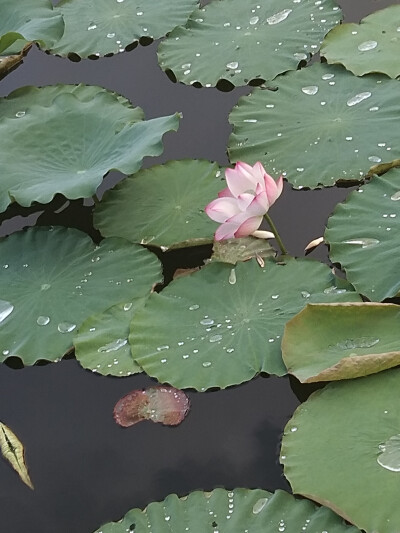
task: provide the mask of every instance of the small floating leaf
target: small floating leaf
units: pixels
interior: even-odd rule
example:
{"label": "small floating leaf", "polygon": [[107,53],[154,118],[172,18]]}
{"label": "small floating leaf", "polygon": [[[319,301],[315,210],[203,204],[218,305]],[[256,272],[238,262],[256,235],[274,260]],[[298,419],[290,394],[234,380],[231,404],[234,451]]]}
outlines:
{"label": "small floating leaf", "polygon": [[[0,136],[2,140],[0,147],[1,178],[0,211],[4,211],[11,202],[15,201],[24,206],[29,206],[35,201],[48,204],[57,192],[71,199],[92,196],[106,174],[113,168],[127,174],[138,171],[144,157],[159,155],[163,149],[162,139],[165,132],[178,129],[179,118],[177,114],[145,121],[141,111],[126,104],[126,100],[120,98],[114,93],[97,88],[71,90],[71,86],[57,86],[49,103],[44,108],[40,89],[27,89],[9,98],[0,99]],[[45,88],[44,92],[48,97],[52,91]],[[18,110],[13,112],[18,104]]]}
{"label": "small floating leaf", "polygon": [[281,461],[284,465],[284,472],[292,487],[294,493],[301,494],[331,508],[337,513],[368,533],[398,533],[400,521],[400,507],[398,503],[400,474],[399,419],[400,397],[398,392],[400,385],[400,369],[396,368],[358,379],[331,383],[311,395],[307,401],[300,405],[285,428],[281,451]]}
{"label": "small floating leaf", "polygon": [[61,14],[65,22],[65,31],[60,41],[55,44],[51,52],[58,55],[65,56],[72,54],[84,58],[91,56],[97,57],[122,52],[127,48],[133,49],[141,37],[156,39],[164,36],[176,26],[184,24],[192,11],[196,6],[197,0],[146,0],[139,2],[134,2],[127,0],[61,0],[54,9],[57,13]]}
{"label": "small floating leaf", "polygon": [[220,178],[221,170],[218,164],[203,160],[178,160],[144,169],[120,182],[114,189],[106,193],[101,203],[96,206],[94,217],[94,224],[104,236],[118,236],[134,242],[161,247],[163,250],[212,243],[216,225],[204,212],[205,206],[213,199],[224,186]]}
{"label": "small floating leaf", "polygon": [[328,267],[314,261],[289,259],[282,266],[270,258],[265,260],[265,266],[261,268],[255,259],[244,262],[238,262],[234,268],[232,264],[214,261],[192,274],[175,280],[159,293],[151,293],[144,308],[139,310],[133,318],[129,340],[134,360],[151,376],[179,388],[194,388],[202,391],[214,387],[223,388],[249,380],[262,371],[282,376],[287,372],[281,357],[281,337],[285,324],[309,302],[358,301],[359,297],[349,285],[347,289],[338,289],[335,278]]}
{"label": "small floating leaf", "polygon": [[286,324],[282,342],[283,359],[289,373],[293,374],[302,382],[310,382],[349,379],[375,373],[400,364],[400,340],[398,334],[400,327],[400,306],[392,304],[362,303],[337,303],[333,304],[310,304]]}
{"label": "small floating leaf", "polygon": [[[397,201],[400,196],[400,169],[394,167],[382,176],[373,178],[370,182],[349,194],[346,201],[337,205],[332,216],[328,220],[325,238],[330,248],[330,257],[332,262],[341,264],[347,275],[347,279],[352,283],[358,292],[366,296],[373,301],[380,301],[387,298],[396,296],[400,291],[400,272],[399,268],[400,254],[399,240],[400,224],[400,202]],[[379,133],[386,139],[386,133]]]}
{"label": "small floating leaf", "polygon": [[[325,34],[341,20],[341,11],[334,0],[319,0],[319,10],[315,7],[314,2],[304,2],[289,0],[268,0],[257,4],[251,0],[220,0],[208,4],[193,12],[185,27],[178,27],[160,44],[158,53],[160,66],[165,70],[171,70],[179,81],[188,84],[199,83],[205,86],[215,86],[221,80],[227,80],[235,86],[245,85],[254,80],[259,83],[265,80],[273,80],[279,73],[296,69],[301,61],[305,61],[317,52]],[[265,61],[265,53],[269,58]]]}
{"label": "small floating leaf", "polygon": [[173,387],[163,386],[157,386],[142,390],[134,390],[119,400],[114,408],[114,417],[116,422],[123,427],[128,427],[144,420],[149,420],[167,425],[177,425],[181,423],[189,411],[190,405],[189,399],[184,392]]}
{"label": "small floating leaf", "polygon": [[21,442],[8,426],[0,422],[0,448],[4,457],[8,460],[14,469],[19,475],[22,481],[33,490],[34,488],[28,473],[24,457],[24,448]]}
{"label": "small floating leaf", "polygon": [[383,172],[400,158],[400,121],[393,121],[393,116],[400,114],[399,83],[384,76],[370,75],[358,78],[340,66],[315,63],[309,67],[280,76],[274,81],[277,91],[256,89],[248,96],[241,97],[229,119],[234,128],[229,140],[228,152],[231,162],[242,161],[252,164],[259,160],[273,177],[278,177],[283,173],[296,188],[308,187],[331,186],[340,181],[362,181],[365,176]]}
{"label": "small floating leaf", "polygon": [[244,532],[261,533],[283,532],[292,533],[302,532],[311,533],[361,533],[356,528],[349,526],[338,516],[328,508],[316,506],[313,502],[305,499],[298,499],[280,489],[273,493],[258,489],[237,488],[229,491],[218,487],[210,492],[195,491],[181,498],[174,494],[169,494],[163,502],[151,502],[145,510],[131,509],[120,521],[106,524],[99,528],[96,533],[146,533],[150,531],[156,533],[180,533],[187,530],[193,533],[240,533]]}
{"label": "small floating leaf", "polygon": [[373,72],[380,72],[396,79],[400,74],[400,65],[398,59],[400,52],[400,5],[393,5],[369,15],[358,24],[351,23],[338,26],[329,32],[321,48],[321,53],[329,63],[341,63],[349,70],[358,76]]}

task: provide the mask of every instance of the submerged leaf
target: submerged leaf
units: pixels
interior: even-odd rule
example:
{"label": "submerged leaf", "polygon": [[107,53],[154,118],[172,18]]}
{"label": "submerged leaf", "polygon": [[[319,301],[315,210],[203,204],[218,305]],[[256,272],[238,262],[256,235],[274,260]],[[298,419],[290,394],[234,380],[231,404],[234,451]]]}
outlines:
{"label": "submerged leaf", "polygon": [[24,448],[21,442],[8,426],[0,422],[0,448],[4,457],[8,460],[14,469],[19,475],[22,481],[33,490],[34,488],[31,480],[29,476],[24,457]]}
{"label": "submerged leaf", "polygon": [[190,405],[189,399],[184,392],[173,387],[165,386],[157,386],[142,390],[134,390],[119,400],[114,408],[114,417],[116,422],[123,427],[128,427],[144,420],[149,420],[167,425],[177,425],[181,423],[189,411]]}

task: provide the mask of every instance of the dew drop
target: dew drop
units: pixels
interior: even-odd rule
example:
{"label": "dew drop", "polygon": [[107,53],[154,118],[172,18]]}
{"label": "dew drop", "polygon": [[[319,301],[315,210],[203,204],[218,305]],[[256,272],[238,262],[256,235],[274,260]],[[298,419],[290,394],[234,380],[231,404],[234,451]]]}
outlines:
{"label": "dew drop", "polygon": [[264,508],[268,501],[268,498],[261,498],[253,505],[253,509],[252,509],[254,514],[259,514]]}
{"label": "dew drop", "polygon": [[398,191],[391,196],[391,200],[396,201],[400,200],[400,191]]}
{"label": "dew drop", "polygon": [[272,295],[271,298],[274,299],[274,300],[279,298],[279,294],[275,295]]}
{"label": "dew drop", "polygon": [[213,343],[222,340],[222,335],[218,334],[214,335],[209,338],[209,342]]}
{"label": "dew drop", "polygon": [[2,353],[4,356],[8,356],[10,352],[9,350],[3,350]]}
{"label": "dew drop", "polygon": [[391,437],[383,444],[379,445],[379,451],[381,452],[377,459],[378,464],[384,468],[390,471],[395,472],[400,472],[400,435],[398,434]]}
{"label": "dew drop", "polygon": [[106,352],[107,353],[112,351],[116,351],[118,350],[127,344],[128,340],[127,339],[119,338],[112,342],[102,346],[96,350],[100,353]]}
{"label": "dew drop", "polygon": [[210,367],[212,364],[211,362],[207,361],[205,362],[203,362],[202,365],[204,368]]}
{"label": "dew drop", "polygon": [[259,21],[259,17],[257,16],[255,16],[251,18],[249,22],[251,24],[249,25],[254,25],[258,23]]}
{"label": "dew drop", "polygon": [[357,94],[353,97],[348,100],[347,102],[347,106],[351,107],[357,104],[370,97],[371,97],[372,93],[370,92],[363,92]]}
{"label": "dew drop", "polygon": [[326,73],[328,74],[324,74],[322,77],[323,80],[328,80],[332,79],[335,75],[331,73]]}
{"label": "dew drop", "polygon": [[76,328],[76,324],[71,323],[67,322],[62,322],[58,324],[57,328],[60,333],[67,333],[71,332]]}
{"label": "dew drop", "polygon": [[194,304],[190,306],[189,309],[190,311],[199,309],[200,306],[196,304]]}
{"label": "dew drop", "polygon": [[97,28],[97,25],[96,24],[92,22],[93,23],[90,23],[87,29],[87,30],[91,31],[89,30],[93,30]]}
{"label": "dew drop", "polygon": [[127,303],[126,302],[123,306],[123,310],[125,311],[129,311],[132,307],[133,303],[131,302]]}
{"label": "dew drop", "polygon": [[232,268],[230,272],[228,282],[232,285],[236,283],[236,273],[235,268]]}
{"label": "dew drop", "polygon": [[361,51],[368,51],[373,49],[377,47],[378,43],[377,42],[373,40],[368,40],[370,41],[366,41],[358,45],[358,50]]}
{"label": "dew drop", "polygon": [[295,53],[293,54],[295,58],[296,59],[300,61],[301,60],[307,60],[308,57],[307,54],[303,53]]}
{"label": "dew drop", "polygon": [[169,349],[169,345],[161,345],[163,346],[158,346],[157,349],[157,351],[162,351],[167,350]]}
{"label": "dew drop", "polygon": [[308,299],[310,297],[310,293],[307,291],[301,291],[301,293],[302,297]]}
{"label": "dew drop", "polygon": [[24,111],[20,111],[16,112],[15,116],[18,118],[21,118],[25,116],[26,112]]}
{"label": "dew drop", "polygon": [[334,345],[330,346],[330,348],[335,349],[350,350],[360,348],[368,348],[372,347],[380,342],[380,339],[372,337],[361,337],[357,338],[347,339],[340,341]]}
{"label": "dew drop", "polygon": [[238,68],[239,63],[237,62],[229,62],[231,63],[227,63],[226,66],[228,69],[232,69],[234,70]]}
{"label": "dew drop", "polygon": [[277,24],[283,21],[289,16],[292,11],[292,9],[286,9],[282,11],[277,13],[266,19],[267,23],[271,25]]}
{"label": "dew drop", "polygon": [[382,161],[382,159],[380,157],[376,156],[369,156],[368,159],[371,163],[372,162],[378,163]]}
{"label": "dew drop", "polygon": [[115,33],[108,33],[107,36],[107,38],[114,38],[115,37]]}
{"label": "dew drop", "polygon": [[311,95],[315,95],[318,91],[319,90],[318,86],[315,85],[311,86],[302,87],[302,89],[301,89],[304,94]]}
{"label": "dew drop", "polygon": [[209,318],[206,318],[200,321],[201,326],[202,325],[212,325],[214,324],[214,320]]}
{"label": "dew drop", "polygon": [[38,317],[36,321],[38,325],[43,326],[48,325],[50,322],[50,318],[47,316],[42,316],[42,315]]}
{"label": "dew drop", "polygon": [[14,306],[9,302],[4,300],[0,300],[0,324],[11,314],[14,309]]}
{"label": "dew drop", "polygon": [[350,239],[342,242],[345,244],[357,245],[361,245],[362,248],[366,248],[370,247],[375,246],[381,242],[377,239],[371,238],[362,238],[358,239]]}

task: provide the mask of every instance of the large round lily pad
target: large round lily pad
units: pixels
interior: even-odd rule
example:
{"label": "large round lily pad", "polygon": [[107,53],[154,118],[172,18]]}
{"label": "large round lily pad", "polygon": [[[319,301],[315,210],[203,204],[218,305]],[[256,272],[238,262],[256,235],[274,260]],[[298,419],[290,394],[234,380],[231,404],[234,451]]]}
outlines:
{"label": "large round lily pad", "polygon": [[76,329],[89,316],[104,310],[114,304],[147,295],[151,290],[153,284],[160,280],[160,263],[154,255],[141,247],[118,238],[106,239],[96,247],[89,237],[78,230],[62,228],[32,228],[27,231],[14,234],[0,241],[1,272],[0,283],[0,362],[13,355],[20,357],[27,366],[41,359],[55,361],[72,347],[72,338]]}
{"label": "large round lily pad", "polygon": [[[38,93],[32,89],[32,102],[30,106],[27,92],[22,95],[20,110],[10,116],[7,112],[8,102],[0,106],[3,114],[0,124],[0,163],[2,170],[0,181],[0,211],[4,211],[12,200],[29,207],[34,201],[48,203],[57,192],[71,199],[90,196],[94,194],[103,177],[109,170],[116,169],[127,174],[139,170],[144,156],[159,155],[162,151],[162,135],[168,131],[177,129],[179,120],[177,115],[145,121],[140,120],[141,113],[118,100],[115,94],[97,88],[93,90],[93,98],[88,98],[89,88],[73,91],[69,85],[65,91],[58,85],[57,95],[44,111],[43,105],[34,103]],[[13,111],[18,104],[18,96],[9,102]]]}
{"label": "large round lily pad", "polygon": [[328,63],[341,63],[349,70],[358,76],[373,72],[380,72],[396,79],[400,74],[400,63],[398,59],[400,55],[400,5],[393,5],[385,9],[376,12],[363,19],[360,24],[344,24],[336,27],[327,35],[321,49],[321,54],[327,59]]}
{"label": "large round lily pad", "polygon": [[286,324],[282,342],[282,351],[283,359],[289,373],[293,374],[302,382],[328,381],[353,378],[379,372],[400,364],[400,341],[398,333],[400,329],[400,307],[392,304],[362,303],[336,303],[334,304],[310,304]]}
{"label": "large round lily pad", "polygon": [[285,323],[310,301],[356,301],[360,298],[353,292],[337,288],[334,277],[327,266],[308,260],[288,260],[286,265],[280,265],[267,258],[262,269],[254,259],[234,266],[224,263],[213,262],[196,273],[177,279],[168,285],[161,293],[151,294],[144,309],[136,313],[131,324],[130,340],[133,358],[145,372],[163,382],[167,382],[178,388],[194,388],[201,391],[214,387],[222,388],[249,380],[261,371],[281,375],[287,373],[281,357],[280,340]]}
{"label": "large round lily pad", "polygon": [[209,492],[195,491],[182,498],[172,493],[162,502],[151,502],[144,510],[132,509],[120,521],[103,525],[94,533],[147,533],[151,531],[159,533],[177,533],[183,531],[189,531],[193,533],[243,532],[262,533],[272,531],[295,533],[305,530],[309,533],[320,533],[324,531],[331,533],[358,533],[356,528],[346,525],[343,520],[327,508],[317,506],[310,501],[297,499],[284,491],[278,490],[274,493],[259,489],[254,490],[239,488],[229,491],[219,488]]}
{"label": "large round lily pad", "polygon": [[[370,183],[363,186],[349,195],[346,202],[339,204],[328,221],[325,238],[330,247],[330,256],[331,260],[342,265],[346,271],[348,280],[356,287],[357,291],[363,294],[373,301],[380,301],[386,298],[396,296],[400,291],[400,271],[399,267],[400,255],[400,241],[399,237],[400,225],[400,169],[392,169],[383,176],[373,178]],[[385,131],[381,134],[385,139]]]}
{"label": "large round lily pad", "polygon": [[400,442],[399,421],[400,398],[398,393],[400,385],[400,369],[391,369],[384,372],[355,380],[333,383],[318,391],[299,407],[285,429],[282,443],[281,458],[285,474],[295,492],[311,498],[329,507],[367,533],[398,533],[400,520],[400,508],[397,504],[400,472]]}
{"label": "large round lily pad", "polygon": [[392,162],[400,158],[400,122],[392,118],[400,113],[399,82],[375,75],[359,78],[337,65],[315,64],[299,71],[287,73],[276,80],[277,91],[256,89],[251,95],[241,98],[231,113],[230,121],[233,125],[233,133],[229,140],[229,155],[232,162],[242,160],[251,163],[261,160],[268,172],[277,177],[283,173],[296,188],[334,185],[338,181],[360,181],[367,175],[382,171]]}
{"label": "large round lily pad", "polygon": [[61,14],[54,9],[50,0],[25,0],[21,1],[7,0],[0,0],[0,53],[4,55],[19,54],[28,41],[36,41],[43,47],[47,48],[54,44],[62,36],[64,29],[64,22]]}
{"label": "large round lily pad", "polygon": [[160,247],[164,249],[212,243],[216,225],[205,214],[204,207],[215,198],[224,185],[219,177],[222,172],[217,164],[198,160],[185,160],[183,161],[173,161],[141,171],[119,183],[116,188],[106,193],[101,203],[97,205],[94,217],[94,223],[104,236],[121,236],[131,241]]}
{"label": "large round lily pad", "polygon": [[145,298],[138,298],[133,301],[118,304],[98,314],[90,316],[80,327],[73,340],[76,358],[82,367],[103,375],[111,375],[119,377],[128,376],[143,371],[132,359],[128,338],[130,329],[130,323],[135,312],[145,304]]}
{"label": "large round lily pad", "polygon": [[295,70],[300,62],[309,59],[311,55],[318,51],[325,34],[341,20],[341,11],[334,0],[320,0],[317,7],[312,1],[268,0],[258,4],[250,0],[219,0],[211,3],[193,13],[185,27],[178,27],[160,44],[158,55],[161,68],[172,71],[178,80],[187,84],[199,83],[205,86],[215,86],[219,80],[224,79],[236,86],[245,85],[252,80],[264,81],[273,79],[279,74],[288,70]]}
{"label": "large round lily pad", "polygon": [[184,24],[197,4],[197,0],[142,0],[138,2],[133,2],[129,0],[62,0],[54,10],[61,14],[65,22],[65,31],[61,39],[52,48],[52,53],[64,56],[72,54],[81,57],[109,55],[124,51],[126,47],[130,48],[142,37],[157,39],[169,32],[176,26]]}

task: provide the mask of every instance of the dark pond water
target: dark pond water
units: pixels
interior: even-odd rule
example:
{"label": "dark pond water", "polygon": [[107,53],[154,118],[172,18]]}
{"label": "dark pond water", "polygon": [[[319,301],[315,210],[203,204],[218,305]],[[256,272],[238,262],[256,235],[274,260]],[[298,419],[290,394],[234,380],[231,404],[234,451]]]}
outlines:
{"label": "dark pond water", "polygon": [[[189,416],[180,427],[169,428],[147,422],[124,430],[113,423],[112,412],[115,402],[132,389],[149,386],[153,381],[143,375],[120,379],[100,376],[83,370],[72,357],[59,363],[22,369],[0,365],[0,391],[1,419],[13,429],[26,446],[28,463],[35,488],[34,493],[24,486],[5,461],[0,461],[0,531],[15,533],[90,533],[105,522],[118,519],[129,509],[162,499],[172,491],[181,495],[196,489],[211,489],[218,486],[275,489],[289,489],[277,460],[281,434],[284,426],[298,404],[310,391],[287,378],[261,377],[241,386],[209,393],[189,393],[192,406]],[[225,93],[212,89],[199,89],[171,83],[157,65],[155,44],[113,57],[77,63],[46,55],[35,49],[30,52],[25,64],[0,83],[0,96],[24,85],[43,85],[59,83],[83,83],[101,85],[122,94],[144,109],[147,119],[182,111],[184,116],[178,133],[165,136],[165,153],[160,157],[145,160],[145,166],[178,158],[203,158],[228,164],[225,149],[230,130],[227,118],[229,112],[240,96],[249,92],[249,87]],[[301,257],[305,245],[312,239],[323,234],[325,221],[337,202],[345,198],[350,189],[332,189],[320,191],[293,191],[286,186],[284,197],[270,211],[291,254]],[[13,206],[0,216],[0,235],[6,235],[27,225],[51,224],[77,227],[98,238],[91,225],[90,202],[74,201],[58,214],[54,213],[65,202],[57,197],[52,204],[24,209]],[[341,5],[347,21],[356,21],[374,11],[393,4],[393,0],[342,0]],[[199,250],[171,253],[163,257],[168,278],[175,267],[199,265],[209,252],[208,247]],[[99,195],[123,177],[118,173],[110,173],[99,190]],[[326,252],[322,249],[312,253],[316,259],[326,260]]]}

